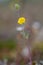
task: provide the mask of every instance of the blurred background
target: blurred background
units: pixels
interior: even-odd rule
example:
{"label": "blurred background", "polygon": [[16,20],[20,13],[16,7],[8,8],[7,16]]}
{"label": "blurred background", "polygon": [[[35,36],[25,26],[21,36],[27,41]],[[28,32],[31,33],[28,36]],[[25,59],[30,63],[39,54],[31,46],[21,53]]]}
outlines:
{"label": "blurred background", "polygon": [[16,27],[17,29],[19,25],[20,26],[17,22],[19,17],[25,17],[26,18],[26,22],[25,27],[28,23],[28,27],[29,25],[30,27],[31,28],[33,32],[32,36],[33,36],[31,43],[32,53],[32,59],[35,60],[43,60],[43,0],[0,0],[0,61],[4,59],[2,58],[12,59],[16,59],[18,51],[19,51],[20,54],[21,52],[20,46],[21,47],[18,43],[25,43],[26,45],[24,38],[23,41],[17,42],[22,38],[20,37],[17,41],[17,34],[19,34],[17,30],[16,32]]}

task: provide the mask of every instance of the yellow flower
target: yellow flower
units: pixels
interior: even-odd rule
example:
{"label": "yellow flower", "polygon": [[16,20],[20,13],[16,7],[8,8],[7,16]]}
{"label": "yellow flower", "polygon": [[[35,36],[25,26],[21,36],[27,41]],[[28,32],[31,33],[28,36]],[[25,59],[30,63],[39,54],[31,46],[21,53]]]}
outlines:
{"label": "yellow flower", "polygon": [[20,17],[18,20],[18,24],[24,24],[25,22],[25,18],[24,17]]}

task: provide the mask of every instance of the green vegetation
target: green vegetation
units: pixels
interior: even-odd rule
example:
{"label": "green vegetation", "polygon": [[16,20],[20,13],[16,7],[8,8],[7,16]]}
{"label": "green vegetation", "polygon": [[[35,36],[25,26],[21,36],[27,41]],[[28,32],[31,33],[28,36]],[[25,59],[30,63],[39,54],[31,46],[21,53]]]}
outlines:
{"label": "green vegetation", "polygon": [[0,50],[4,48],[9,48],[7,49],[11,50],[16,48],[16,41],[14,40],[8,39],[10,40],[4,41],[0,41]]}
{"label": "green vegetation", "polygon": [[36,43],[33,45],[33,49],[35,52],[36,49],[41,52],[43,52],[43,42],[39,42],[41,43]]}
{"label": "green vegetation", "polygon": [[39,50],[43,52],[43,42],[39,43],[35,46],[39,49]]}

